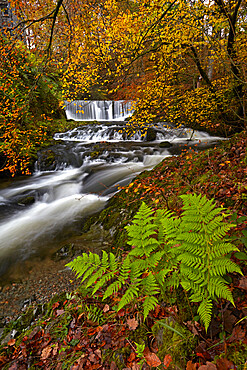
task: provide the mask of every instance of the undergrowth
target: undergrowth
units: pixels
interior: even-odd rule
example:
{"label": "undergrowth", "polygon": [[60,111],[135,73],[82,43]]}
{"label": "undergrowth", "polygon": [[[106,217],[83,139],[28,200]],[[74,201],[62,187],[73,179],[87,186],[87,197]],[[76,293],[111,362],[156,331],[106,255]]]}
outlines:
{"label": "undergrowth", "polygon": [[143,314],[145,320],[149,313],[158,303],[158,296],[164,294],[167,289],[176,289],[182,286],[185,291],[189,293],[190,302],[198,303],[198,313],[207,331],[211,320],[213,301],[219,298],[226,299],[234,305],[232,294],[227,285],[226,274],[231,273],[241,273],[239,266],[230,259],[231,253],[239,249],[229,242],[227,232],[235,225],[224,222],[226,215],[221,208],[217,208],[212,200],[207,200],[206,196],[187,194],[180,197],[183,201],[183,211],[180,217],[176,217],[173,213],[167,210],[158,210],[155,214],[144,202],[135,216],[131,225],[126,226],[129,239],[128,243],[132,248],[123,259],[119,258],[112,253],[103,252],[102,257],[94,253],[85,253],[66,265],[76,272],[82,283],[86,281],[86,287],[91,287],[92,296],[104,287],[103,299],[114,295],[123,287],[125,291],[117,306],[118,311],[135,299],[143,301]]}

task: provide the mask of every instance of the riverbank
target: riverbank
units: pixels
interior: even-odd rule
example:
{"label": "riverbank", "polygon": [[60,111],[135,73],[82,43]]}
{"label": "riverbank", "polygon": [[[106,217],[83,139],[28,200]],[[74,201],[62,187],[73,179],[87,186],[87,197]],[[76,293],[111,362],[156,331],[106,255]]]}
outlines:
{"label": "riverbank", "polygon": [[[17,330],[14,324],[9,324],[9,330],[5,330],[5,340],[1,338],[3,342],[0,358],[5,369],[12,367],[22,369],[31,364],[32,368],[61,369],[65,367],[75,369],[139,369],[136,343],[146,345],[143,353],[144,369],[162,365],[157,353],[168,369],[198,369],[204,364],[209,369],[245,369],[247,356],[246,325],[246,296],[247,266],[246,262],[247,194],[247,155],[246,151],[247,133],[243,132],[217,147],[198,153],[189,149],[176,157],[167,158],[151,171],[146,171],[140,175],[111,199],[107,208],[100,213],[91,217],[84,226],[84,231],[102,228],[113,237],[112,252],[122,254],[126,248],[126,235],[123,227],[130,222],[142,200],[156,209],[166,207],[179,214],[181,205],[179,195],[190,192],[204,194],[210,199],[214,198],[218,206],[226,207],[233,216],[236,225],[234,238],[242,254],[233,257],[243,270],[243,277],[234,275],[231,286],[236,307],[224,301],[214,304],[214,317],[209,332],[205,333],[200,323],[191,316],[192,305],[189,306],[181,291],[178,296],[172,298],[173,303],[168,305],[160,301],[156,311],[151,313],[144,324],[136,303],[117,314],[113,308],[119,297],[103,302],[100,294],[94,299],[80,290],[76,292],[73,298],[65,295],[52,302],[49,310],[29,322],[25,331],[13,334],[13,330]],[[74,276],[63,274],[64,283],[60,285],[60,275],[56,276],[53,265],[48,264],[47,269],[37,275],[33,272],[30,289],[40,290],[40,297],[45,297],[48,292],[62,291],[63,287],[70,292],[74,289]],[[185,340],[173,331],[163,329],[162,334],[155,324],[158,319],[164,320],[178,332],[184,336]],[[47,293],[43,292],[40,285],[35,285],[40,279]],[[164,347],[164,334],[169,345]],[[8,289],[13,293],[15,288]],[[160,351],[163,347],[162,357]]]}

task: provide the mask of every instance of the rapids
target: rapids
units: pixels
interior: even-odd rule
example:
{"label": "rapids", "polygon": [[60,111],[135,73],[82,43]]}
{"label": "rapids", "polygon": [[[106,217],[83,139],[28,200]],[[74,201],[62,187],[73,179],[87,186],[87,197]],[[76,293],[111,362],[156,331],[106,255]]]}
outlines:
{"label": "rapids", "polygon": [[92,123],[61,134],[55,134],[57,144],[39,153],[35,173],[30,177],[25,177],[14,180],[0,181],[0,275],[4,274],[12,264],[38,255],[45,255],[55,248],[58,242],[65,239],[67,235],[79,234],[83,219],[105,207],[109,198],[117,191],[119,187],[127,185],[136,175],[145,170],[149,170],[166,157],[179,154],[187,143],[191,146],[196,145],[202,149],[218,140],[203,132],[193,132],[188,129],[176,129],[158,123],[155,132],[156,139],[149,142],[138,133],[129,136],[123,131],[124,122]]}

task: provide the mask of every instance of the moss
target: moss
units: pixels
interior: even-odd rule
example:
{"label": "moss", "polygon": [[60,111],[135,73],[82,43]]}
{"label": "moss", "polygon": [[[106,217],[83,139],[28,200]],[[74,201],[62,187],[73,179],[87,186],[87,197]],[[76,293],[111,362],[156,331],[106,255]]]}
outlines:
{"label": "moss", "polygon": [[157,355],[162,361],[165,356],[169,354],[172,358],[172,362],[169,367],[169,369],[180,369],[182,370],[186,368],[186,364],[194,349],[196,345],[197,340],[195,336],[188,330],[183,326],[177,323],[171,316],[162,320],[164,324],[170,327],[170,328],[162,326],[158,321],[152,328],[153,335],[155,336],[158,343],[159,350]]}
{"label": "moss", "polygon": [[130,355],[131,351],[131,349],[129,346],[125,346],[125,347],[120,348],[115,351],[112,354],[108,353],[108,357],[109,356],[107,359],[109,362],[109,358],[110,356],[110,360],[115,362],[118,370],[119,369],[120,370],[126,368],[126,365],[127,359]]}
{"label": "moss", "polygon": [[50,325],[48,325],[46,329],[54,340],[61,340],[65,339],[68,333],[68,327],[72,319],[72,317],[69,312],[65,312],[65,313],[61,315],[54,319],[53,320]]}
{"label": "moss", "polygon": [[245,344],[241,342],[234,342],[227,347],[227,358],[230,362],[231,360],[235,366],[240,369],[244,369],[244,365],[246,364],[247,354],[247,344]]}

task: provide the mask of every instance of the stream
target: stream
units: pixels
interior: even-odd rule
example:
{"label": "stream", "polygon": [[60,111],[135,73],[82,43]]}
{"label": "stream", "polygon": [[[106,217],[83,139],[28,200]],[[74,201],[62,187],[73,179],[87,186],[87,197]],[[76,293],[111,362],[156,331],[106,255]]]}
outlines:
{"label": "stream", "polygon": [[98,123],[90,123],[81,127],[78,121],[78,127],[70,131],[55,135],[56,145],[45,149],[39,153],[35,171],[32,176],[0,181],[0,276],[8,274],[8,270],[15,264],[34,257],[50,255],[61,246],[68,237],[79,235],[84,219],[105,207],[109,198],[118,191],[119,187],[125,186],[142,171],[151,169],[166,157],[179,154],[187,145],[201,150],[216,143],[220,138],[211,137],[205,132],[193,132],[189,129],[176,129],[161,123],[156,125],[154,136],[151,141],[147,141],[147,137],[141,138],[140,133],[136,133],[132,136],[125,133],[125,114],[111,121],[106,119]]}

